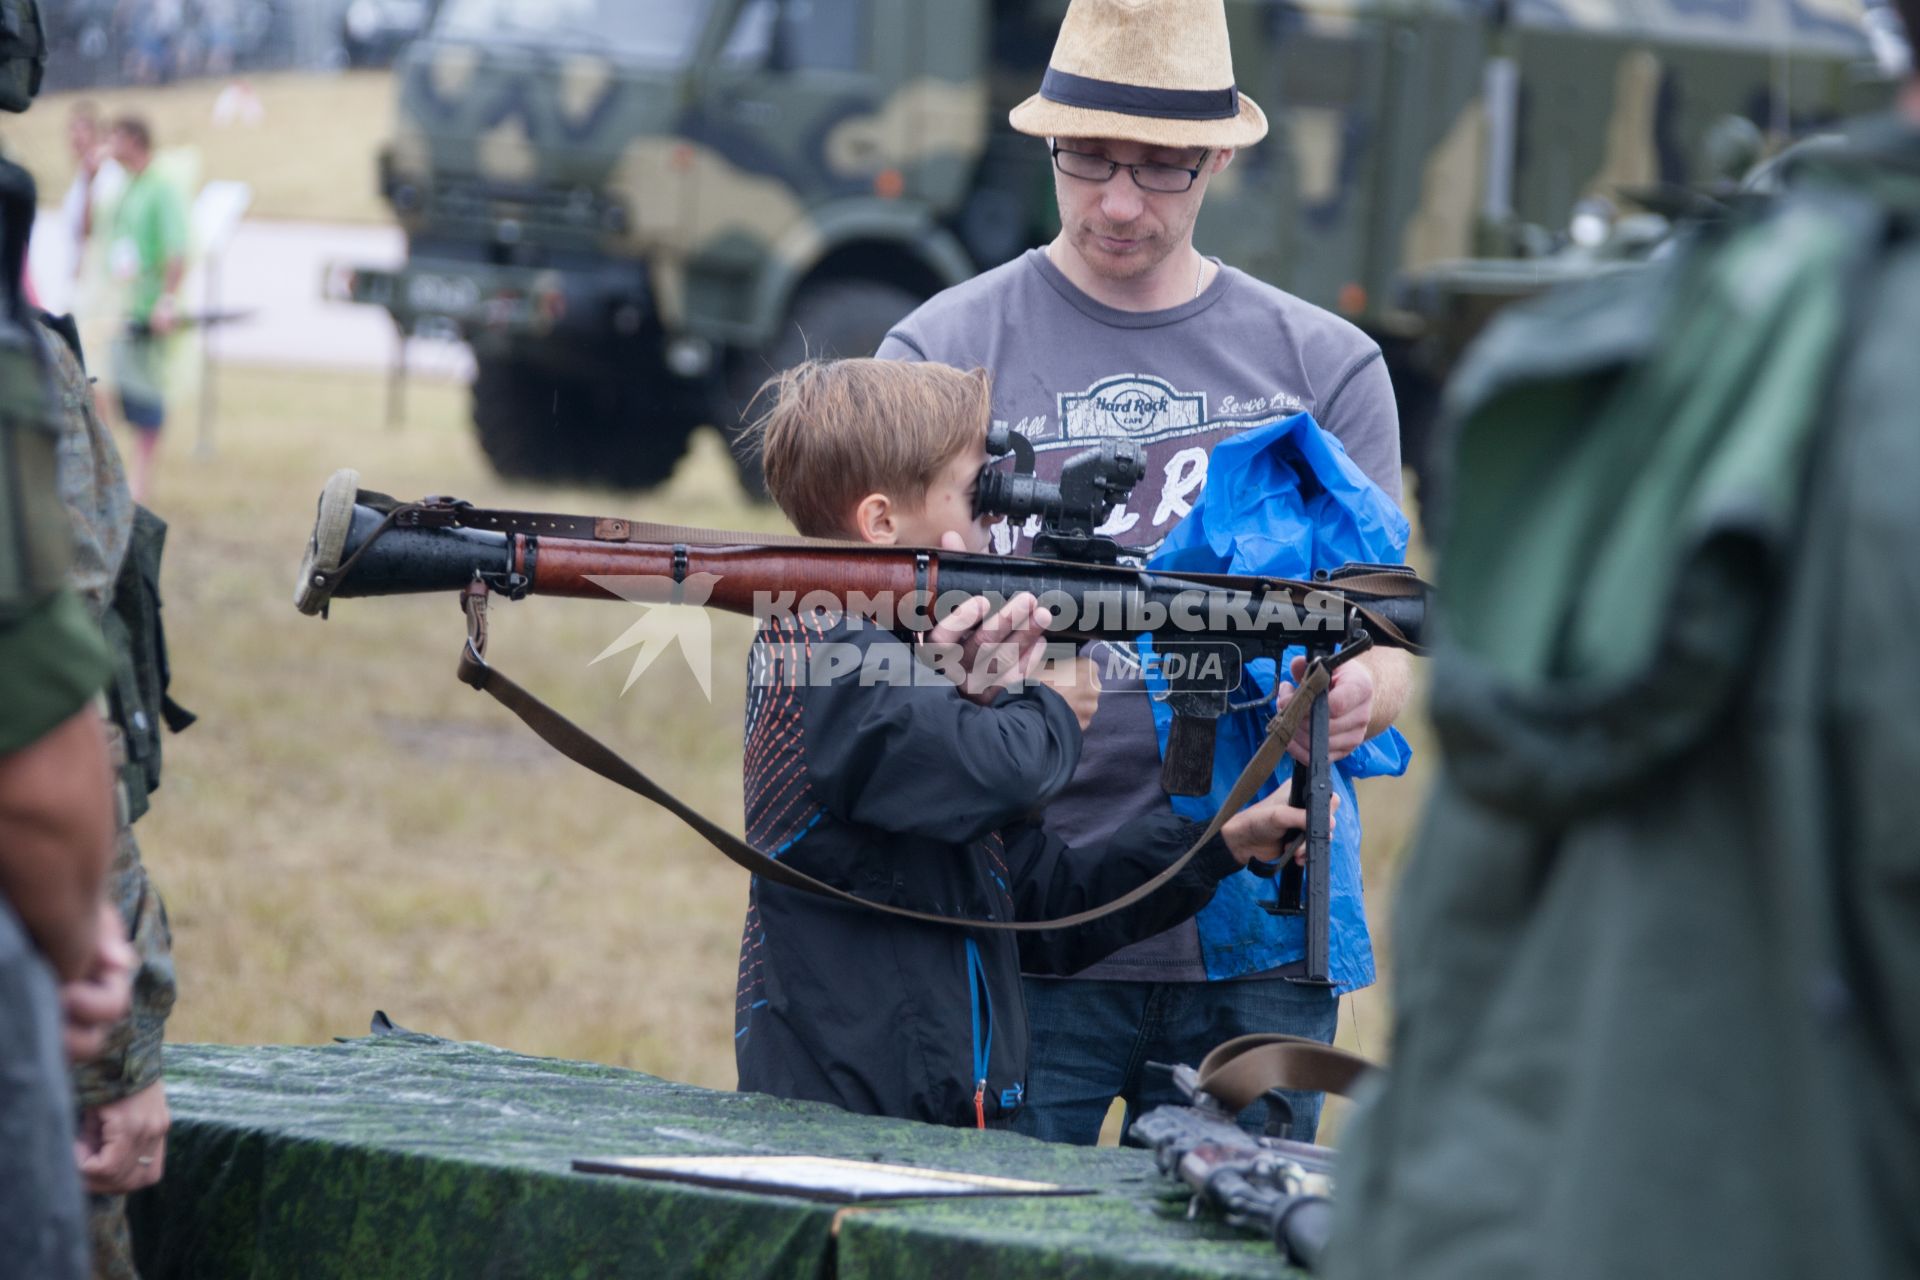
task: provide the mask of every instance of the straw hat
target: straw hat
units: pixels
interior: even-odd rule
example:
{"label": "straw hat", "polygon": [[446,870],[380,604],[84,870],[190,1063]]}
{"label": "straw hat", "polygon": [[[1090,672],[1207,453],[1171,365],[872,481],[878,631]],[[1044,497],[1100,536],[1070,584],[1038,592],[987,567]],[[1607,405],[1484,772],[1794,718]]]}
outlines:
{"label": "straw hat", "polygon": [[1016,131],[1040,137],[1110,138],[1160,146],[1220,148],[1248,146],[1267,133],[1267,121],[1259,105],[1236,89],[1223,0],[1071,0],[1039,93],[1015,107],[1008,118]]}

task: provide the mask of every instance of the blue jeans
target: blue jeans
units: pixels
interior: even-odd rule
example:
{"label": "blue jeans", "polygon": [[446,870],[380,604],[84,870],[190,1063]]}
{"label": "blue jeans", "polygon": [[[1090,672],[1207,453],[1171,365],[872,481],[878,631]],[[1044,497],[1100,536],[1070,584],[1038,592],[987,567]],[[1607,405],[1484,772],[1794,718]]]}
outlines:
{"label": "blue jeans", "polygon": [[[1220,982],[1150,982],[1037,978],[1023,978],[1031,1036],[1026,1105],[1012,1118],[1015,1131],[1049,1141],[1094,1145],[1115,1096],[1126,1101],[1125,1133],[1138,1113],[1160,1105],[1185,1103],[1166,1073],[1147,1069],[1148,1062],[1196,1066],[1206,1053],[1224,1041],[1247,1033],[1280,1032],[1331,1043],[1337,1027],[1338,998],[1331,990],[1297,985],[1279,977]],[[1286,1092],[1296,1121],[1292,1136],[1308,1140],[1316,1132],[1323,1094]],[[1241,1125],[1257,1134],[1265,1123],[1264,1107],[1256,1104],[1241,1114]]]}

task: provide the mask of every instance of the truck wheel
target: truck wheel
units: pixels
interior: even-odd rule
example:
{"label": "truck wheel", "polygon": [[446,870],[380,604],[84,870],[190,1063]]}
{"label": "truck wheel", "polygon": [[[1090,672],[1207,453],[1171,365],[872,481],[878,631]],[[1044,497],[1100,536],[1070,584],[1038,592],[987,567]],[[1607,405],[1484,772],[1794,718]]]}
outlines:
{"label": "truck wheel", "polygon": [[877,280],[827,280],[802,287],[779,334],[762,350],[738,354],[731,363],[716,416],[729,445],[742,487],[757,501],[767,498],[758,454],[743,456],[739,436],[748,424],[749,406],[756,415],[768,406],[751,402],[766,378],[810,358],[871,357],[889,330],[924,300],[919,293]]}
{"label": "truck wheel", "polygon": [[569,481],[619,488],[649,488],[670,477],[700,416],[674,396],[649,397],[619,372],[609,370],[604,383],[590,378],[560,377],[512,360],[481,360],[473,389],[473,415],[482,449],[497,472],[507,478]]}
{"label": "truck wheel", "polygon": [[564,479],[569,473],[570,451],[561,447],[550,425],[560,418],[564,384],[514,361],[482,359],[478,362],[472,390],[472,413],[480,445],[496,472],[504,478],[540,480]]}

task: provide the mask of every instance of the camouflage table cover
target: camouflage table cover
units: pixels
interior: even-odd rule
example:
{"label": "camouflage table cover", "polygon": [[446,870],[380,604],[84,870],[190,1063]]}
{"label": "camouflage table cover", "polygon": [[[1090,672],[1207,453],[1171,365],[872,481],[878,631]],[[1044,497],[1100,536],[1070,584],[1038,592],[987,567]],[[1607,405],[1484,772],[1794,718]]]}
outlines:
{"label": "camouflage table cover", "polygon": [[[132,1203],[136,1252],[147,1280],[171,1277],[692,1277],[1274,1277],[1285,1272],[1272,1245],[1209,1221],[1185,1221],[1184,1204],[1144,1151],[1058,1147],[1019,1136],[852,1116],[826,1106],[706,1090],[611,1067],[529,1057],[482,1045],[396,1033],[327,1046],[166,1046],[167,1089],[174,1117],[165,1182]],[[575,1157],[735,1154],[821,1155],[1050,1181],[1097,1191],[1070,1198],[989,1198],[846,1208],[794,1198],[571,1172]]]}

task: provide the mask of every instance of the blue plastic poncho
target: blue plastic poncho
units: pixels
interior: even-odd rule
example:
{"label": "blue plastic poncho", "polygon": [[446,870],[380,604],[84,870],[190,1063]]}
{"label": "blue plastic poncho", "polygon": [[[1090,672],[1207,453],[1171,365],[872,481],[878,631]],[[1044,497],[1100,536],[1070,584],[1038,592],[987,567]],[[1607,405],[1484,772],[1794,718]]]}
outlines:
{"label": "blue plastic poncho", "polygon": [[[1403,563],[1410,527],[1395,503],[1352,462],[1339,442],[1305,413],[1256,427],[1214,447],[1202,496],[1148,564],[1154,570],[1272,575],[1299,579],[1352,562]],[[1334,765],[1333,775],[1340,804],[1331,855],[1329,975],[1343,993],[1369,985],[1376,974],[1363,903],[1359,853],[1362,831],[1353,779],[1404,774],[1411,750],[1399,732],[1389,728]],[[1208,979],[1224,979],[1278,967],[1304,957],[1304,920],[1298,916],[1273,916],[1258,904],[1273,895],[1272,881],[1240,873],[1227,878],[1196,920]],[[1212,815],[1265,736],[1272,708],[1232,712],[1220,720],[1210,795],[1172,798],[1175,812],[1204,821]],[[1145,672],[1163,755],[1172,721],[1164,681],[1150,663]],[[1265,659],[1248,664],[1246,677],[1263,695],[1273,691],[1277,664]],[[1258,793],[1268,795],[1290,775],[1285,768]],[[1244,682],[1236,702],[1257,697]]]}

